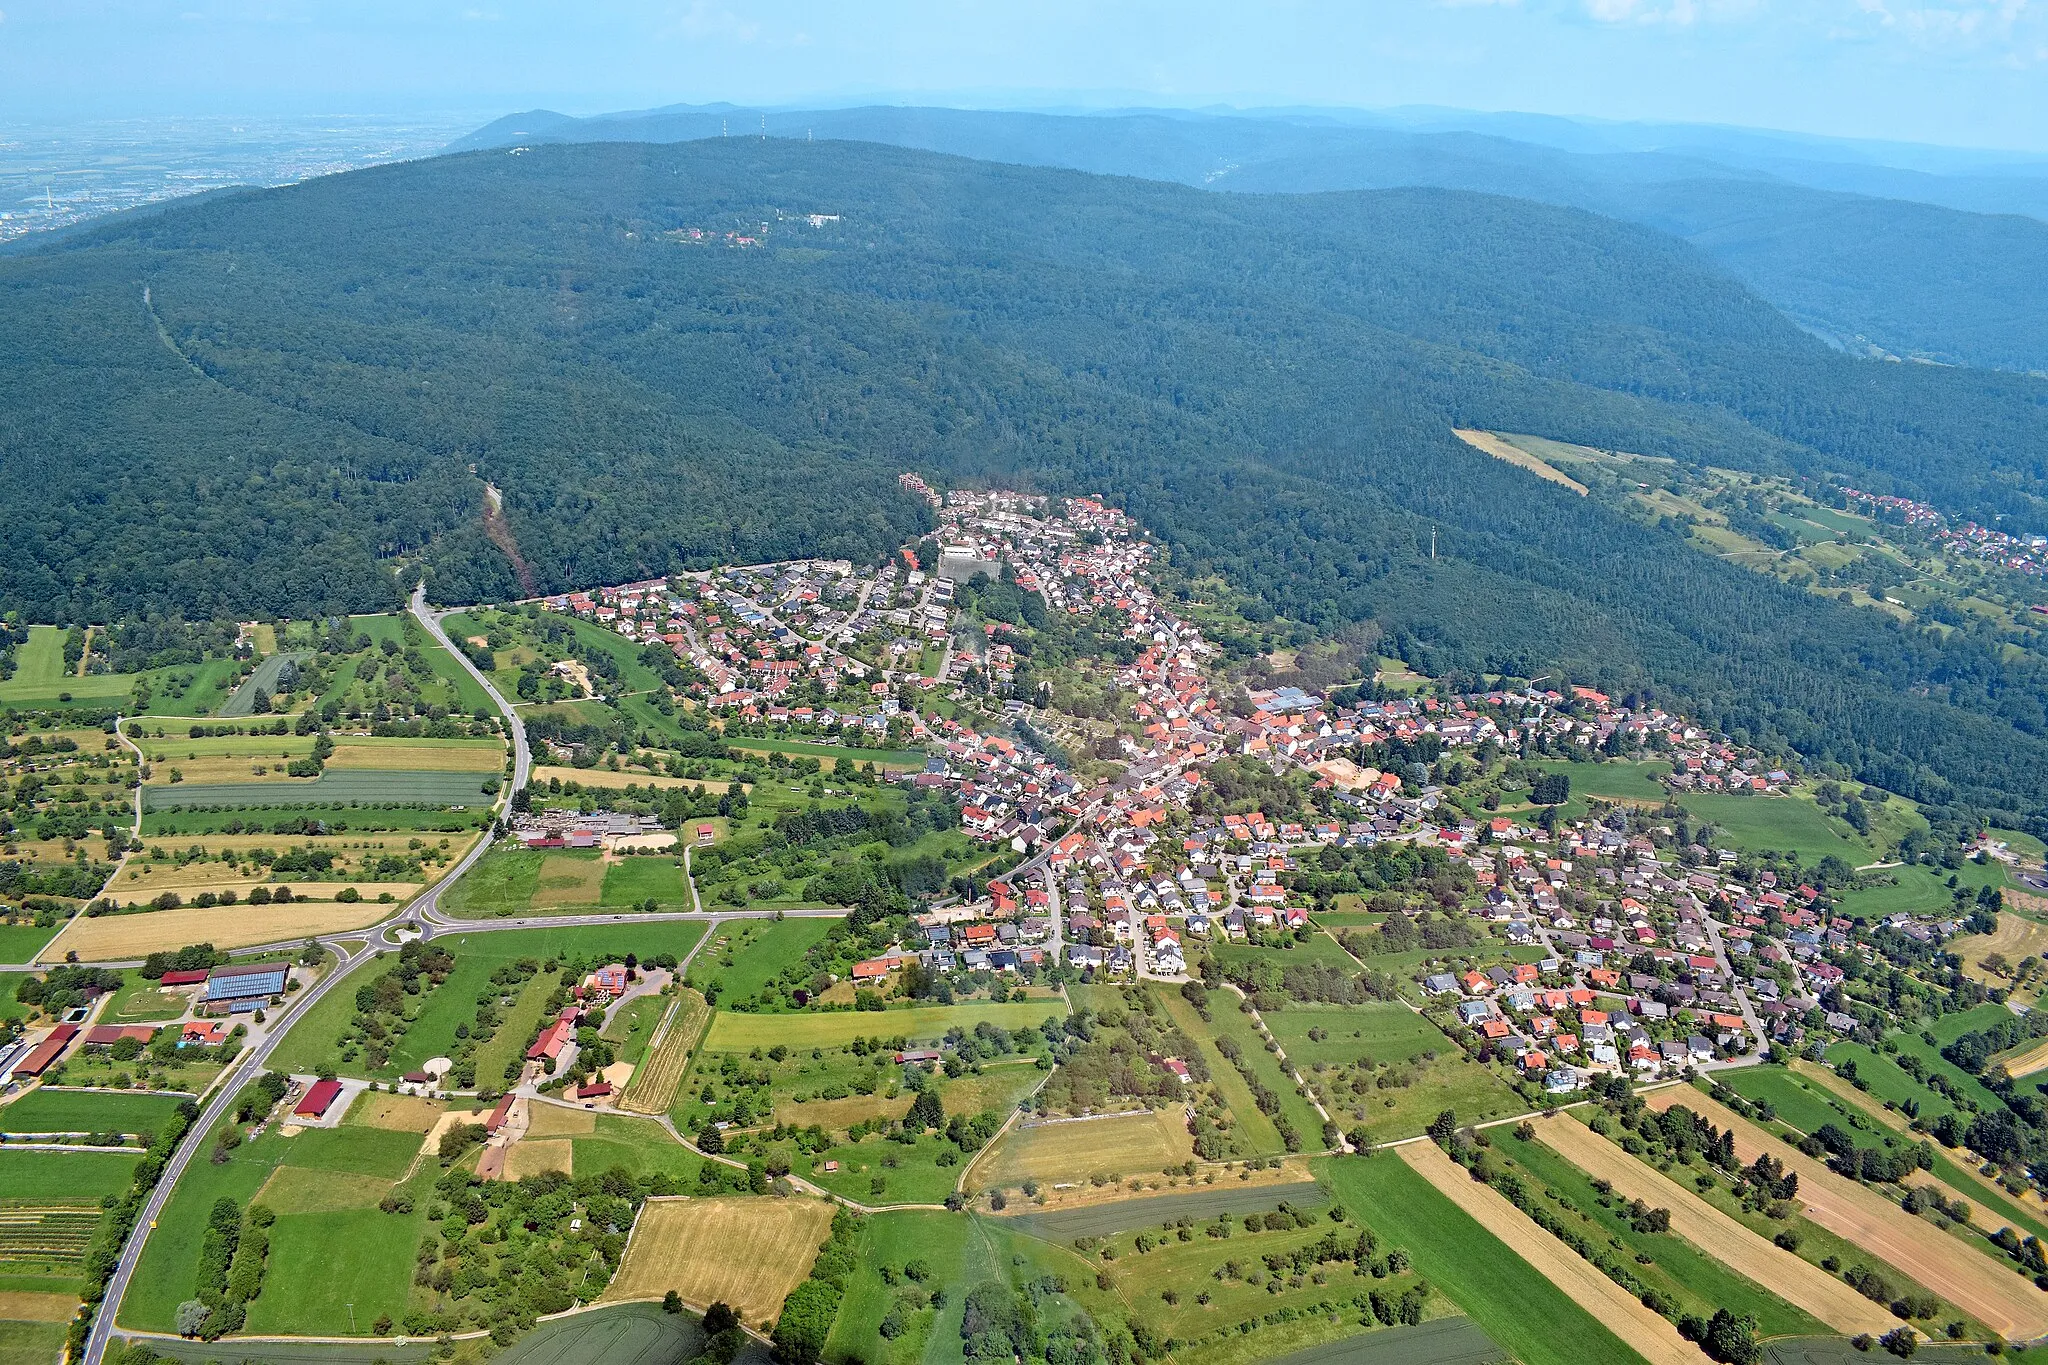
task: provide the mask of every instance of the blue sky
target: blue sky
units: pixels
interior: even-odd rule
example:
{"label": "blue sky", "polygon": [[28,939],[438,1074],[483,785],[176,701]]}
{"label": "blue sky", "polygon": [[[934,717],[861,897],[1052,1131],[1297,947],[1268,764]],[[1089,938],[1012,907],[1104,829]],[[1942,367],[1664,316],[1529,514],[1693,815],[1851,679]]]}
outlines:
{"label": "blue sky", "polygon": [[2048,0],[1184,0],[567,0],[0,0],[0,119],[183,113],[405,112],[431,108],[497,113],[542,105],[577,114],[674,102],[833,103],[866,97],[989,106],[1315,104],[1373,107],[1420,104],[1612,118],[1708,122],[1937,143],[2048,150]]}

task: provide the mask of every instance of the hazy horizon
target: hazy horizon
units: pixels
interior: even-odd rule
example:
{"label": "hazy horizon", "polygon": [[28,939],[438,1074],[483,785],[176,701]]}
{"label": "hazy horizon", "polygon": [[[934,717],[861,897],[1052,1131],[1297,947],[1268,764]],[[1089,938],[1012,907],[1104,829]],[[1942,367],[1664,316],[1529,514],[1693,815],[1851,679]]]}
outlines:
{"label": "hazy horizon", "polygon": [[1277,108],[1382,111],[1417,106],[1603,121],[1687,124],[1992,150],[2048,153],[2048,7],[2022,0],[1825,0],[1443,0],[1405,5],[1289,0],[1258,7],[1148,0],[1111,9],[1061,0],[1030,8],[895,0],[854,8],[810,0],[593,1],[568,12],[531,0],[332,5],[306,0],[9,0],[0,7],[0,121],[17,124],[166,116],[325,116],[471,112],[479,121],[540,106],[578,115],[683,103],[791,107],[884,103],[1008,109]]}

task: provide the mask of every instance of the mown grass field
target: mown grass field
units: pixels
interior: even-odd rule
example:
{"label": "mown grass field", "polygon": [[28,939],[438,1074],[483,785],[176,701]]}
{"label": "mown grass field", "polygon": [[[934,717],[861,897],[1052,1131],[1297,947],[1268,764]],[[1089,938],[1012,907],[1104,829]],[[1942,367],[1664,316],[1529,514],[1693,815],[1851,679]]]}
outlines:
{"label": "mown grass field", "polygon": [[704,1045],[706,1051],[744,1051],[781,1044],[793,1047],[843,1046],[856,1037],[906,1038],[912,1041],[935,1041],[955,1026],[970,1029],[985,1021],[1009,1029],[1040,1024],[1049,1016],[1066,1012],[1057,997],[1023,1002],[969,1002],[950,1006],[932,1005],[867,1012],[846,1010],[797,1014],[744,1014],[718,1011]]}
{"label": "mown grass field", "polygon": [[[1228,1108],[1236,1126],[1236,1134],[1246,1155],[1265,1155],[1283,1152],[1286,1146],[1270,1117],[1257,1107],[1250,1088],[1239,1071],[1215,1048],[1215,1031],[1176,990],[1155,988],[1171,1019],[1196,1042],[1217,1093]],[[1230,1007],[1234,998],[1220,994],[1212,998],[1212,1011],[1217,1006]]]}
{"label": "mown grass field", "polygon": [[727,736],[725,741],[729,747],[743,752],[763,754],[781,753],[787,755],[819,758],[824,768],[831,769],[841,762],[850,762],[857,766],[872,764],[879,770],[922,769],[926,755],[920,750],[867,749],[804,741],[742,736]]}
{"label": "mown grass field", "polygon": [[1233,1181],[1184,1193],[1172,1193],[1038,1212],[1005,1216],[1005,1225],[1052,1243],[1064,1243],[1076,1238],[1160,1228],[1182,1217],[1208,1222],[1220,1214],[1240,1215],[1252,1211],[1266,1212],[1283,1201],[1296,1208],[1319,1209],[1330,1203],[1326,1189],[1310,1180],[1279,1184],[1241,1185]]}
{"label": "mown grass field", "polygon": [[271,1249],[262,1292],[250,1306],[248,1331],[253,1334],[350,1335],[349,1304],[353,1304],[359,1330],[382,1314],[402,1315],[408,1303],[413,1252],[423,1231],[430,1187],[441,1168],[429,1162],[406,1188],[416,1199],[412,1214],[384,1214],[376,1206],[410,1164],[420,1144],[419,1134],[350,1124],[331,1130],[309,1130],[287,1138],[277,1128],[237,1149],[225,1163],[195,1162],[179,1183],[148,1244],[119,1318],[125,1326],[169,1331],[177,1304],[194,1294],[200,1238],[208,1210],[224,1195],[245,1206],[275,1181],[284,1207],[271,1231]]}
{"label": "mown grass field", "polygon": [[1641,1358],[1615,1334],[1561,1292],[1405,1163],[1387,1155],[1369,1158],[1329,1158],[1318,1163],[1319,1178],[1338,1200],[1377,1232],[1384,1243],[1404,1247],[1423,1276],[1455,1303],[1493,1339],[1526,1365],[1641,1365]]}
{"label": "mown grass field", "polygon": [[1282,1115],[1296,1128],[1301,1150],[1318,1151],[1326,1147],[1322,1135],[1323,1120],[1310,1102],[1299,1094],[1297,1084],[1278,1059],[1267,1050],[1250,1017],[1239,1009],[1237,997],[1227,992],[1219,992],[1212,997],[1212,1027],[1217,1037],[1230,1037],[1239,1045],[1242,1059],[1249,1063],[1254,1075],[1279,1098]]}
{"label": "mown grass field", "polygon": [[98,1199],[123,1192],[130,1187],[140,1154],[135,1152],[56,1152],[0,1149],[0,1199],[21,1200]]}
{"label": "mown grass field", "polygon": [[59,1090],[39,1087],[0,1109],[0,1130],[9,1133],[154,1133],[170,1120],[185,1097],[108,1091]]}
{"label": "mown grass field", "polygon": [[1679,803],[1697,820],[1711,822],[1720,832],[1714,841],[1742,849],[1790,852],[1811,863],[1829,855],[1840,858],[1853,868],[1875,861],[1879,854],[1843,822],[1828,817],[1813,801],[1800,796],[1733,795],[1705,793],[1682,795]]}

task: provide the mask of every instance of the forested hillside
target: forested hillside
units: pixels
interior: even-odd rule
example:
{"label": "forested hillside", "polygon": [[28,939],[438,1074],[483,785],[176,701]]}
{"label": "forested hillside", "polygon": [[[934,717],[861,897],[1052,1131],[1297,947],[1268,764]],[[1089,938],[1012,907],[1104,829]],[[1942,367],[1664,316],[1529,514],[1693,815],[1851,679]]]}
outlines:
{"label": "forested hillside", "polygon": [[1827,350],[1677,240],[1574,211],[1438,190],[1223,197],[1173,185],[977,163],[869,145],[737,140],[681,144],[549,146],[394,166],[179,209],[0,263],[0,597],[37,619],[131,610],[304,614],[389,601],[392,557],[423,562],[442,601],[518,592],[509,561],[482,533],[482,480],[499,485],[522,557],[545,589],[627,579],[688,564],[814,553],[878,556],[923,524],[893,474],[984,475],[1122,498],[1191,570],[1221,569],[1279,615],[1320,630],[1371,617],[1425,667],[1570,672],[1614,689],[1667,688],[1738,734],[1841,760],[1866,777],[1927,800],[1959,796],[2036,822],[2048,806],[2048,679],[1985,632],[1919,635],[1728,565],[1463,447],[1451,425],[1518,431],[1747,469],[1849,470],[1861,482],[2040,525],[2048,439],[2040,383],[2017,376],[1854,361]]}
{"label": "forested hillside", "polygon": [[1164,179],[1226,191],[1293,193],[1418,186],[1472,190],[1583,208],[1685,237],[1799,322],[1859,353],[1875,346],[1901,356],[2023,371],[2048,371],[2048,236],[2048,177],[1935,175],[1875,166],[1848,152],[1839,160],[1726,130],[1668,129],[1666,142],[1612,137],[1629,150],[1606,150],[1614,130],[1573,124],[1565,146],[1514,136],[1528,127],[1567,121],[1466,115],[1473,128],[1365,126],[1353,119],[1142,112],[1084,116],[901,107],[762,112],[721,107],[674,108],[573,119],[543,111],[506,117],[455,144],[461,149],[542,141],[674,141],[766,130],[771,136],[861,139],[993,160]]}

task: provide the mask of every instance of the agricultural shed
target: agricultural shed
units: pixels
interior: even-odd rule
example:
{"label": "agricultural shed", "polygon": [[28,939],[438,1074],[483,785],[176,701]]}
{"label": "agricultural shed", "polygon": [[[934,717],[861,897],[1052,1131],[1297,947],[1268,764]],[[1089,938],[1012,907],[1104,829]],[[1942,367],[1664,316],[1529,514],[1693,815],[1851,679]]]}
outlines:
{"label": "agricultural shed", "polygon": [[341,1091],[340,1081],[331,1079],[317,1081],[294,1109],[294,1117],[315,1120],[322,1118]]}

